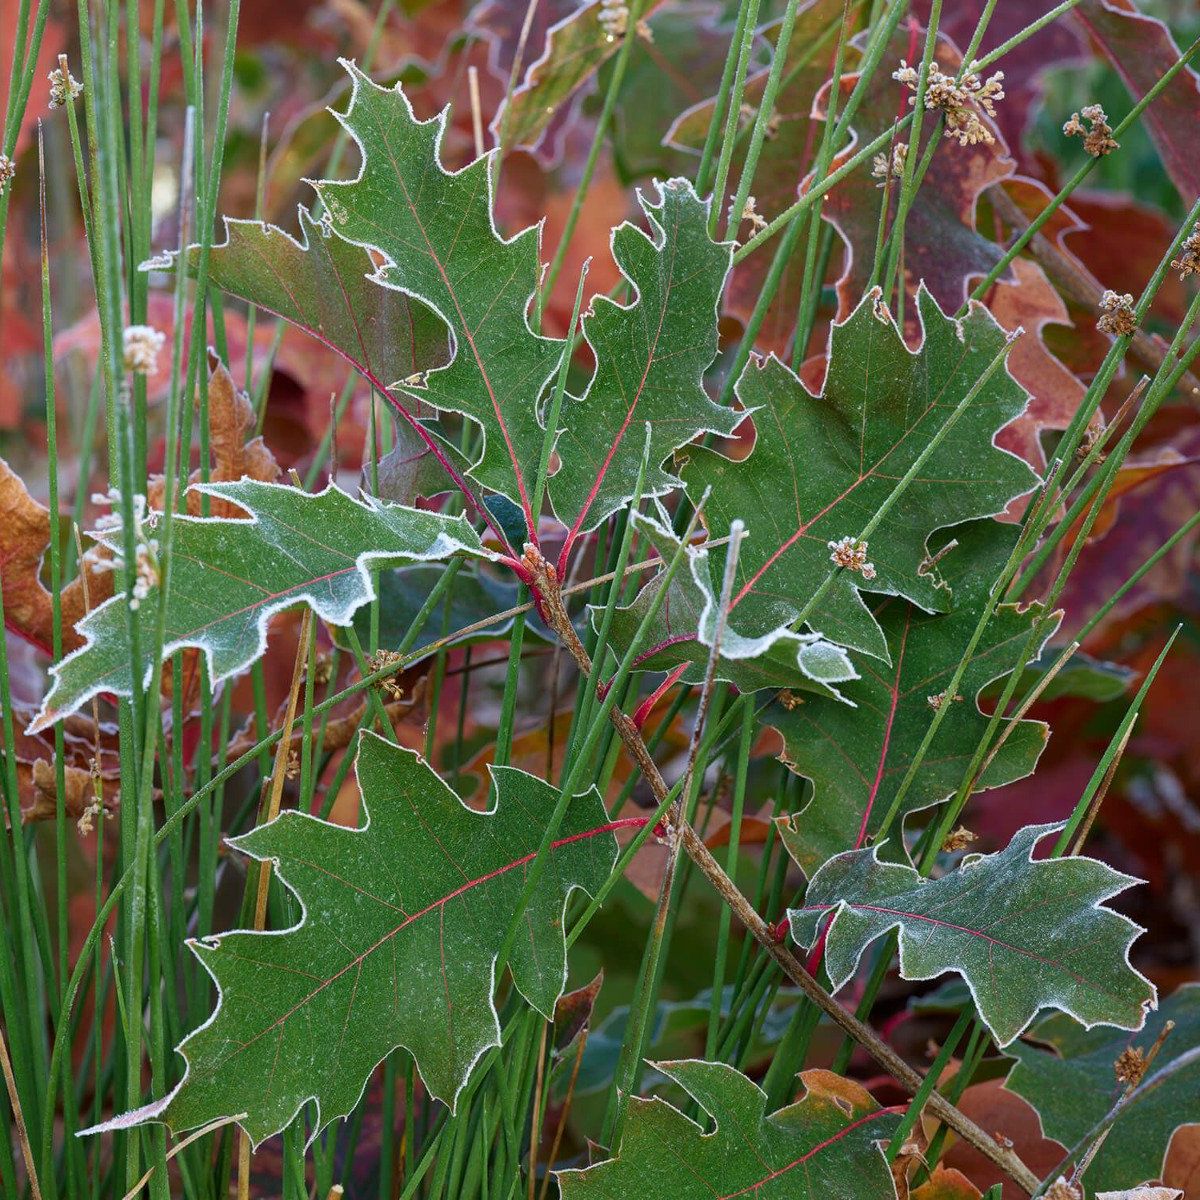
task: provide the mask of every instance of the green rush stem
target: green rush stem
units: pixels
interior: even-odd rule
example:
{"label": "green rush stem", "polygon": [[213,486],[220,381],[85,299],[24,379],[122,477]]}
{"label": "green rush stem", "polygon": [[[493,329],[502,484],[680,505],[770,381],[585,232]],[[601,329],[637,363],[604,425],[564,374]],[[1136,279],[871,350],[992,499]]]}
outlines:
{"label": "green rush stem", "polygon": [[569,245],[580,217],[609,127],[628,64],[633,45],[637,39],[636,27],[644,7],[645,0],[632,0],[627,19],[628,31],[616,56],[601,110],[597,120],[591,144],[558,245],[536,299],[534,316],[532,323],[535,329],[540,328],[545,307],[552,294]]}
{"label": "green rush stem", "polygon": [[715,97],[714,109],[707,130],[695,179],[696,191],[702,195],[709,190],[719,136],[724,126],[725,106],[731,99],[733,77],[740,55],[740,49],[745,38],[749,9],[747,4],[739,3],[735,26],[722,70],[722,75]]}
{"label": "green rush stem", "polygon": [[[987,295],[994,284],[1067,199],[1084,181],[1099,162],[1099,158],[1089,156],[1071,178],[1021,234],[1016,238],[1013,244],[970,294],[970,300],[980,300]],[[1200,38],[1196,38],[1148,92],[1134,106],[1113,132],[1114,138],[1118,138],[1137,121],[1145,110],[1183,69],[1200,47]],[[980,61],[979,68],[984,69],[1015,45],[1014,38]],[[1052,18],[1074,6],[1079,0],[1073,0],[1068,4],[1061,4],[1047,16]],[[1035,26],[1026,31],[1025,36],[1029,36],[1042,26],[1035,21]]]}
{"label": "green rush stem", "polygon": [[896,135],[904,131],[913,120],[913,114],[908,114],[868,143],[840,167],[825,177],[820,183],[816,183],[801,197],[767,224],[763,229],[738,248],[733,255],[734,264],[741,262],[751,253],[785,227],[794,215],[809,208],[861,166]]}
{"label": "green rush stem", "polygon": [[1051,853],[1051,857],[1059,857],[1065,853],[1080,825],[1091,808],[1092,802],[1122,752],[1145,699],[1182,626],[1176,626],[1143,682],[1095,769],[1076,806],[1055,844]]}
{"label": "green rush stem", "polygon": [[732,86],[715,174],[708,223],[709,236],[715,239],[721,207],[723,203],[741,116],[741,110],[751,50],[755,39],[759,0],[741,0],[739,19],[740,40],[736,43],[737,55]]}
{"label": "green rush stem", "polygon": [[901,1152],[909,1135],[913,1131],[928,1098],[957,1047],[973,1016],[971,1008],[967,1007],[959,1016],[925,1076],[923,1083],[912,1098],[902,1120],[886,1150],[886,1157],[889,1164],[893,1164]]}
{"label": "green rush stem", "polygon": [[[894,274],[903,242],[903,233],[908,212],[920,182],[915,173],[917,155],[916,150],[920,147],[922,126],[926,109],[925,102],[931,65],[934,61],[942,0],[932,0],[921,64],[918,70],[916,93],[913,99],[913,116],[909,141],[910,152],[906,155],[897,205],[897,211],[890,235],[889,257],[882,277],[885,283],[883,294],[886,302],[890,294],[890,281]],[[880,279],[876,262],[869,285],[874,287]],[[936,129],[926,152],[931,156],[938,136]]]}
{"label": "green rush stem", "polygon": [[[787,0],[772,55],[771,63],[744,159],[740,169],[738,186],[727,218],[725,234],[727,240],[736,234],[749,196],[783,76],[783,72],[793,32],[799,0]],[[716,196],[721,196],[724,188],[717,188]],[[738,70],[744,70],[739,56]],[[744,50],[748,55],[750,38]],[[710,225],[714,215],[710,212]],[[729,139],[728,125],[725,134]]]}
{"label": "green rush stem", "polygon": [[[726,859],[726,873],[736,881],[738,856],[750,757],[755,737],[755,709],[750,697],[743,697],[739,703],[742,719],[737,753]],[[715,1052],[725,980],[732,915],[728,907],[723,905],[719,916],[714,961],[712,993],[704,1057],[711,1060]]]}
{"label": "green rush stem", "polygon": [[[583,741],[574,758],[574,766],[567,778],[547,825],[535,856],[529,867],[523,888],[512,919],[496,960],[495,975],[499,979],[515,941],[525,909],[544,872],[550,845],[556,836],[569,804],[590,761],[617,699],[621,696],[637,655],[666,597],[671,581],[684,560],[687,541],[686,537],[678,547],[664,573],[662,585],[653,598],[636,631],[616,673]],[[689,538],[698,522],[702,507],[698,506],[688,530]]]}

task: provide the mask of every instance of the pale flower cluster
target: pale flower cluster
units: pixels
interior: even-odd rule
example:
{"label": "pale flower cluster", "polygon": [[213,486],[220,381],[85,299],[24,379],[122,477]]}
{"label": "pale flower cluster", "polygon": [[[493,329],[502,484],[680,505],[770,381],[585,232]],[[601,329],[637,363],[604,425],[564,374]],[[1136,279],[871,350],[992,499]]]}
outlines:
{"label": "pale flower cluster", "polygon": [[1103,294],[1099,303],[1102,314],[1097,323],[1097,329],[1115,336],[1131,335],[1137,328],[1137,318],[1133,307],[1134,299],[1131,293],[1120,294],[1107,289]]}
{"label": "pale flower cluster", "polygon": [[[1063,131],[1066,136],[1083,136],[1085,151],[1094,157],[1104,156],[1119,148],[1119,143],[1115,140],[1105,112],[1099,104],[1084,107],[1081,112],[1073,113],[1069,121],[1064,124]],[[1082,121],[1087,121],[1089,127],[1085,127]]]}
{"label": "pale flower cluster", "polygon": [[896,144],[892,149],[890,160],[888,156],[882,153],[876,154],[873,159],[871,173],[874,178],[880,181],[876,186],[881,188],[886,186],[889,177],[899,180],[903,176],[908,150],[908,144],[902,142]]}
{"label": "pale flower cluster", "polygon": [[[132,511],[136,549],[134,576],[129,595],[129,607],[136,611],[160,580],[160,541],[150,533],[158,523],[158,513],[148,509],[146,496],[137,493],[133,498]],[[93,503],[109,506],[110,512],[97,518],[92,535],[110,547],[115,555],[112,559],[96,559],[92,564],[92,571],[96,573],[115,570],[123,561],[124,528],[121,510],[121,492],[112,487],[107,493],[92,495]]]}
{"label": "pale flower cluster", "polygon": [[0,196],[4,195],[16,174],[16,163],[7,155],[0,152]]}
{"label": "pale flower cluster", "polygon": [[[964,146],[980,143],[991,144],[995,141],[994,134],[981,119],[981,114],[991,118],[996,117],[995,104],[1005,98],[1003,87],[1004,73],[998,70],[984,82],[972,63],[960,79],[943,71],[938,64],[932,63],[925,91],[925,109],[939,110],[944,114],[947,134]],[[914,91],[909,103],[915,105],[920,72],[902,59],[900,66],[893,74],[893,78]]]}
{"label": "pale flower cluster", "polygon": [[64,72],[63,68],[56,68],[49,72],[48,79],[50,84],[49,107],[53,109],[64,107],[83,93],[83,86],[68,70]]}
{"label": "pale flower cluster", "polygon": [[125,369],[131,373],[146,376],[155,374],[158,369],[158,356],[165,342],[165,334],[149,325],[133,325],[126,328],[123,333],[123,356]]}

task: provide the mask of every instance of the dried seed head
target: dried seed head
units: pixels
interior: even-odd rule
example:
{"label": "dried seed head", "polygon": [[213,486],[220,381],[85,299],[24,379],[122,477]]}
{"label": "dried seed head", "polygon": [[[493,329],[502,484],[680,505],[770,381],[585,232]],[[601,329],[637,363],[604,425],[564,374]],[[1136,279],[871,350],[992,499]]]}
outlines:
{"label": "dried seed head", "polygon": [[1119,336],[1131,334],[1137,329],[1137,318],[1133,308],[1133,295],[1128,293],[1120,294],[1107,289],[1103,294],[1099,303],[1102,314],[1097,322],[1097,327],[1100,331]]}
{"label": "dried seed head", "polygon": [[5,194],[16,174],[16,163],[7,155],[0,152],[0,197]]}
{"label": "dried seed head", "polygon": [[65,71],[61,68],[55,68],[47,74],[50,85],[49,100],[49,107],[53,109],[64,107],[83,93],[83,85],[70,74],[69,70]]}
{"label": "dried seed head", "polygon": [[788,711],[792,711],[804,703],[803,697],[797,693],[786,689],[779,692],[777,696],[778,702]]}
{"label": "dried seed head", "polygon": [[1045,1193],[1045,1200],[1083,1200],[1083,1192],[1078,1186],[1067,1181],[1066,1177],[1060,1177]]}
{"label": "dried seed head", "polygon": [[1094,157],[1104,156],[1119,148],[1119,144],[1112,136],[1113,132],[1102,106],[1095,104],[1083,108],[1081,112],[1073,112],[1071,118],[1063,125],[1063,133],[1067,136],[1081,136],[1084,140],[1084,147],[1087,153]]}
{"label": "dried seed head", "polygon": [[146,376],[155,374],[158,369],[158,356],[165,342],[165,335],[154,327],[146,325],[134,325],[126,328],[123,334],[123,353],[125,369],[131,373]]}
{"label": "dried seed head", "polygon": [[[946,700],[946,691],[927,696],[927,701],[929,705],[935,712],[938,711]],[[953,698],[953,702],[962,702],[964,697],[960,694],[956,694]]]}
{"label": "dried seed head", "polygon": [[[978,144],[994,144],[995,136],[981,119],[981,115],[995,118],[995,104],[1006,97],[1003,88],[1004,72],[997,71],[984,82],[972,62],[960,79],[943,71],[938,64],[932,63],[924,94],[924,105],[927,110],[939,110],[944,114],[947,134],[964,146]],[[909,104],[915,105],[920,73],[902,59],[900,68],[893,72],[893,78],[914,92]]]}
{"label": "dried seed head", "polygon": [[[766,227],[768,221],[757,211],[755,197],[751,195],[746,198],[741,213],[736,216],[737,225],[747,220],[755,234]],[[736,219],[731,203],[730,210],[730,220]]]}
{"label": "dried seed head", "polygon": [[1139,1047],[1127,1047],[1120,1055],[1114,1063],[1115,1074],[1118,1081],[1127,1085],[1136,1086],[1142,1080],[1148,1065],[1148,1060],[1144,1052]]}
{"label": "dried seed head", "polygon": [[867,559],[868,542],[848,536],[836,541],[829,541],[827,545],[831,552],[830,559],[837,566],[860,573],[866,581],[876,577],[876,568]]}
{"label": "dried seed head", "polygon": [[876,187],[885,187],[889,177],[896,179],[902,178],[908,151],[908,143],[897,143],[892,149],[890,158],[882,153],[876,154],[872,161],[872,177],[880,181]]}
{"label": "dried seed head", "polygon": [[949,834],[943,843],[942,849],[947,852],[956,852],[965,848],[978,839],[976,834],[962,825]]}
{"label": "dried seed head", "polygon": [[1171,262],[1172,268],[1179,271],[1181,280],[1185,280],[1189,275],[1200,274],[1200,223],[1197,223],[1181,247],[1180,257]]}
{"label": "dried seed head", "polygon": [[627,5],[619,0],[600,0],[597,18],[608,41],[612,42],[624,36],[628,29],[629,11]]}
{"label": "dried seed head", "polygon": [[[367,659],[368,669],[371,675],[387,668],[398,671],[404,663],[404,656],[398,652],[390,650],[379,650]],[[376,683],[392,700],[401,700],[404,695],[404,689],[391,678],[384,678]]]}

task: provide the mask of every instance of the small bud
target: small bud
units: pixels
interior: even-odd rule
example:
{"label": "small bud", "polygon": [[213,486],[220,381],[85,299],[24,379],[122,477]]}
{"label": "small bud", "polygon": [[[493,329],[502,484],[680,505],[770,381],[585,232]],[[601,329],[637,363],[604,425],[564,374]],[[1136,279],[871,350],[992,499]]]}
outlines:
{"label": "small bud", "polygon": [[629,12],[628,6],[620,0],[600,0],[597,18],[607,40],[611,42],[624,36],[628,28]]}
{"label": "small bud", "polygon": [[947,836],[942,846],[943,852],[956,852],[965,848],[978,839],[976,834],[963,826],[959,826]]}

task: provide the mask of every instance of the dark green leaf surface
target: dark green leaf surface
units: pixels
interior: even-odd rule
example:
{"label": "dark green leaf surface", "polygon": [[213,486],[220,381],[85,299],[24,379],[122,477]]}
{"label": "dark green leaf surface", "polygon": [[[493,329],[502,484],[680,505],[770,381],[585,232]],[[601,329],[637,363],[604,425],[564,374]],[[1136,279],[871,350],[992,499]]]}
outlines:
{"label": "dark green leaf surface", "polygon": [[1103,1024],[1138,1030],[1155,995],[1154,987],[1128,963],[1128,950],[1141,928],[1101,904],[1138,881],[1094,859],[1079,856],[1034,862],[1031,857],[1037,843],[1062,826],[1023,827],[998,854],[966,856],[959,868],[929,882],[910,867],[881,862],[872,849],[847,852],[830,860],[813,876],[802,907],[789,911],[792,934],[801,945],[812,946],[829,915],[824,960],[835,992],[851,978],[866,947],[892,928],[899,929],[900,969],[905,979],[929,980],[952,970],[962,975],[971,988],[981,1017],[1001,1045],[1007,1045],[1024,1031],[1041,1008],[1057,1008],[1089,1026]]}
{"label": "dark green leaf surface", "polygon": [[646,447],[646,426],[650,431],[644,494],[663,495],[681,482],[660,467],[668,455],[703,432],[731,434],[740,416],[710,400],[703,386],[703,374],[717,354],[718,303],[731,260],[732,245],[712,242],[707,233],[708,202],[699,200],[688,181],[674,179],[659,187],[657,202],[638,196],[650,226],[649,235],[627,221],[612,232],[612,251],[635,296],[627,307],[600,295],[583,321],[583,332],[598,364],[585,394],[564,401],[558,450],[562,464],[549,485],[555,511],[574,535],[593,528],[632,498]]}
{"label": "dark green leaf surface", "polygon": [[[209,283],[275,314],[304,330],[345,358],[382,393],[411,375],[444,365],[450,359],[447,328],[436,312],[421,301],[371,279],[375,266],[366,250],[333,235],[327,222],[316,221],[303,205],[298,210],[300,241],[278,227],[254,221],[225,219],[226,241],[209,250]],[[199,246],[191,246],[186,259],[194,273],[202,253]]]}
{"label": "dark green leaf surface", "polygon": [[[860,678],[841,687],[846,703],[836,704],[817,696],[793,698],[775,705],[764,718],[778,729],[785,741],[784,759],[792,769],[813,781],[813,799],[790,821],[789,850],[809,876],[834,854],[866,845],[876,834],[940,705],[972,635],[993,583],[1010,555],[1018,527],[984,519],[951,530],[958,543],[940,563],[953,593],[953,611],[946,616],[930,615],[892,596],[874,605],[873,613],[886,639],[891,665],[859,657]],[[989,721],[976,702],[981,688],[1010,672],[1043,611],[1040,605],[999,605],[959,685],[962,699],[952,702],[902,802],[899,817],[942,801],[957,789]],[[1049,732],[1044,722],[1022,720],[1011,732],[975,790],[998,786],[1032,773]],[[1042,633],[1043,642],[1053,631],[1053,622]]]}
{"label": "dark green leaf surface", "polygon": [[[1001,350],[1007,337],[988,312],[976,304],[960,322],[946,316],[923,288],[916,298],[925,334],[918,350],[909,351],[890,317],[876,315],[870,295],[832,332],[827,380],[821,396],[815,396],[775,357],[749,364],[738,385],[739,398],[754,414],[756,437],[753,453],[737,462],[708,449],[695,449],[682,473],[694,503],[711,487],[704,517],[710,531],[722,535],[739,518],[749,531],[739,556],[732,616],[749,637],[793,623],[811,595],[833,569],[828,542],[857,536]],[[888,660],[886,638],[860,596],[860,589],[899,595],[928,610],[945,611],[951,599],[935,573],[921,572],[927,539],[936,529],[1002,511],[1010,500],[1033,486],[1036,478],[1025,463],[994,445],[995,434],[1022,411],[1027,395],[1003,368],[984,386],[871,537],[868,556],[877,573],[871,581],[851,570],[841,572],[807,623],[831,640]],[[725,556],[715,554],[710,565],[716,591]]]}
{"label": "dark green leaf surface", "polygon": [[320,181],[315,184],[336,234],[357,245],[376,249],[387,258],[374,277],[385,285],[418,296],[445,319],[454,342],[454,360],[411,385],[401,383],[396,390],[413,405],[426,404],[467,415],[484,429],[483,453],[468,473],[473,479],[516,502],[528,517],[544,435],[538,414],[539,397],[559,361],[563,344],[532,332],[527,310],[539,278],[539,227],[531,226],[505,241],[495,229],[492,211],[491,156],[480,157],[458,172],[447,172],[439,161],[447,113],[428,121],[417,121],[401,88],[382,89],[347,62],[353,82],[351,105],[341,121],[361,149],[362,167],[353,181]]}
{"label": "dark green leaf surface", "polygon": [[[1037,1108],[1046,1134],[1071,1147],[1109,1111],[1127,1085],[1116,1078],[1114,1065],[1119,1055],[1133,1047],[1147,1052],[1169,1020],[1176,1023],[1154,1059],[1149,1073],[1157,1072],[1200,1043],[1200,984],[1187,984],[1168,997],[1136,1036],[1107,1029],[1085,1030],[1061,1014],[1049,1016],[1033,1026],[1027,1037],[1048,1046],[1049,1050],[1018,1042],[1007,1051],[1017,1059],[1006,1085]],[[1200,1119],[1200,1063],[1193,1063],[1121,1112],[1084,1177],[1090,1188],[1123,1189],[1160,1176],[1172,1134],[1182,1124]]]}
{"label": "dark green leaf surface", "polygon": [[585,1170],[557,1172],[563,1200],[630,1200],[635,1197],[681,1200],[725,1200],[752,1196],[759,1200],[881,1200],[896,1197],[892,1177],[879,1143],[888,1139],[899,1123],[895,1110],[880,1109],[861,1086],[820,1070],[803,1074],[807,1094],[798,1102],[768,1115],[766,1094],[748,1078],[726,1064],[691,1060],[655,1064],[659,1071],[684,1089],[716,1125],[709,1133],[662,1099],[630,1099],[625,1132],[616,1157]]}
{"label": "dark green leaf surface", "polygon": [[[174,519],[172,560],[163,656],[190,646],[205,652],[210,680],[215,684],[244,669],[265,652],[268,620],[277,612],[304,602],[324,621],[346,626],[356,611],[374,597],[370,569],[444,558],[460,552],[483,558],[487,553],[465,518],[353,498],[331,485],[315,496],[292,487],[246,480],[204,485],[201,490],[239,505],[250,515],[250,520],[178,516]],[[132,694],[132,678],[125,596],[119,594],[89,613],[77,626],[86,643],[53,668],[55,681],[34,724],[39,729],[64,717],[97,693]],[[161,590],[154,586],[140,603],[143,681],[148,681],[153,665],[147,638],[157,626]],[[112,548],[120,550],[120,533]]]}
{"label": "dark green leaf surface", "polygon": [[[237,1113],[256,1144],[287,1125],[303,1102],[317,1100],[317,1129],[352,1110],[375,1066],[398,1045],[411,1051],[429,1093],[452,1105],[483,1051],[499,1043],[500,1028],[493,1000],[495,963],[558,794],[550,785],[514,768],[494,768],[496,807],[487,813],[467,809],[417,754],[366,733],[360,739],[357,770],[369,819],[362,829],[344,828],[292,810],[230,843],[253,858],[270,861],[304,907],[299,924],[279,932],[233,932],[191,943],[220,990],[217,1010],[178,1047],[189,1064],[185,1079],[166,1099],[118,1120],[126,1124],[155,1118],[178,1130]],[[597,792],[572,799],[507,961],[518,990],[549,1019],[566,979],[564,908],[573,889],[598,890],[616,861],[616,839]]]}

